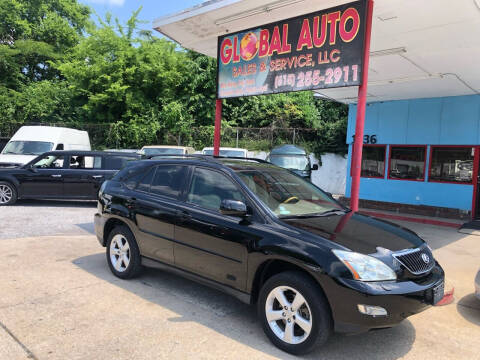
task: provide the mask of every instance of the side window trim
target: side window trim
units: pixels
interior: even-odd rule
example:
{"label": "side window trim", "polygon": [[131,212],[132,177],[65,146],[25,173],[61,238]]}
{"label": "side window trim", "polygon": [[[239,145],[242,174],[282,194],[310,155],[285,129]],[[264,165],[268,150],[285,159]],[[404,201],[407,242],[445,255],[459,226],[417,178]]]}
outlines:
{"label": "side window trim", "polygon": [[196,166],[192,165],[184,165],[188,167],[187,172],[187,174],[183,183],[183,186],[178,199],[181,203],[189,204],[187,200],[188,200],[188,195],[191,184],[193,180],[193,176]]}

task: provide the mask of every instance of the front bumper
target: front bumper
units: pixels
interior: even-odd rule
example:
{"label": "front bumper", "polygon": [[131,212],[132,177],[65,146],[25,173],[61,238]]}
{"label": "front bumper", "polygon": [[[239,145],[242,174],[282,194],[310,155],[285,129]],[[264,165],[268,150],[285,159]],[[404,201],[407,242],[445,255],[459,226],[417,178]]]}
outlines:
{"label": "front bumper", "polygon": [[480,269],[476,276],[475,281],[475,295],[480,301]]}
{"label": "front bumper", "polygon": [[106,246],[104,239],[104,230],[106,219],[100,213],[96,213],[94,216],[94,227],[96,236],[99,242],[102,246]]}
{"label": "front bumper", "polygon": [[[442,268],[437,264],[428,276],[418,281],[361,282],[357,280],[325,278],[322,285],[329,301],[335,326],[335,331],[345,333],[359,333],[374,329],[392,327],[411,315],[421,312],[433,304],[433,289],[444,282],[444,273]],[[371,316],[360,313],[358,309],[359,304],[383,307],[389,313],[385,316]]]}

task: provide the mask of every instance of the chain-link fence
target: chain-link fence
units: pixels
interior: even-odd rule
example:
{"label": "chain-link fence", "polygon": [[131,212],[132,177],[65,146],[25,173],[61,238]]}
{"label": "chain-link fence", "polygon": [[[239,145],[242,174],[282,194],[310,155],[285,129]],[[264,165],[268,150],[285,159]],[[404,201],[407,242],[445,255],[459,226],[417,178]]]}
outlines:
{"label": "chain-link fence", "polygon": [[[145,145],[174,145],[191,146],[198,150],[208,146],[213,146],[213,138],[214,126],[193,127],[189,133],[175,134],[168,131],[157,130],[154,134],[150,133],[146,136],[131,136],[130,132],[135,131],[125,128],[121,131],[118,130],[118,123],[104,124],[89,124],[47,123],[37,124],[1,123],[0,128],[0,137],[7,138],[12,136],[20,127],[26,125],[61,126],[88,131],[93,149],[101,149],[140,148]],[[224,126],[222,130],[221,145],[227,147],[236,147],[245,148],[252,151],[267,151],[278,145],[285,144],[294,144],[305,147],[309,151],[315,152],[317,148],[316,144],[321,137],[320,130],[315,129],[295,128],[237,128]]]}

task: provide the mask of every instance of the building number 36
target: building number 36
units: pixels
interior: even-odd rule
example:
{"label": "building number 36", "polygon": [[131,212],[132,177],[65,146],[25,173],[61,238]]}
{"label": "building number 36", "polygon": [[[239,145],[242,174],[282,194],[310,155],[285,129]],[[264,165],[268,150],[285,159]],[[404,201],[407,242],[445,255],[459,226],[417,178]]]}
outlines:
{"label": "building number 36", "polygon": [[[377,142],[377,135],[375,134],[371,135],[364,135],[363,139],[363,143],[366,144],[376,144]],[[353,135],[352,137],[353,139],[353,143],[355,140],[355,135]]]}

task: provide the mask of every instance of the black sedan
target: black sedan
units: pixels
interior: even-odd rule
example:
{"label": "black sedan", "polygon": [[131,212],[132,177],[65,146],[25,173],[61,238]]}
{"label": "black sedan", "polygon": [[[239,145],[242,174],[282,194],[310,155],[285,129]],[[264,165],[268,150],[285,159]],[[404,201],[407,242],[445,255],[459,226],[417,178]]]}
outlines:
{"label": "black sedan", "polygon": [[139,159],[141,155],[115,152],[87,151],[53,151],[42,154],[27,164],[19,167],[5,168],[0,168],[0,205],[12,205],[19,199],[62,199],[93,200],[97,199],[98,191],[102,183],[110,178],[129,161]]}
{"label": "black sedan", "polygon": [[247,303],[256,304],[265,333],[276,346],[290,353],[304,353],[325,342],[332,331],[355,333],[392,326],[438,302],[443,296],[444,272],[423,240],[413,232],[393,224],[350,211],[311,183],[285,169],[251,159],[186,158],[180,159],[146,160],[132,163],[103,185],[99,193],[98,212],[95,216],[95,228],[100,244],[106,247],[107,263],[115,276],[125,279],[138,275],[144,265],[161,268],[223,290]]}

